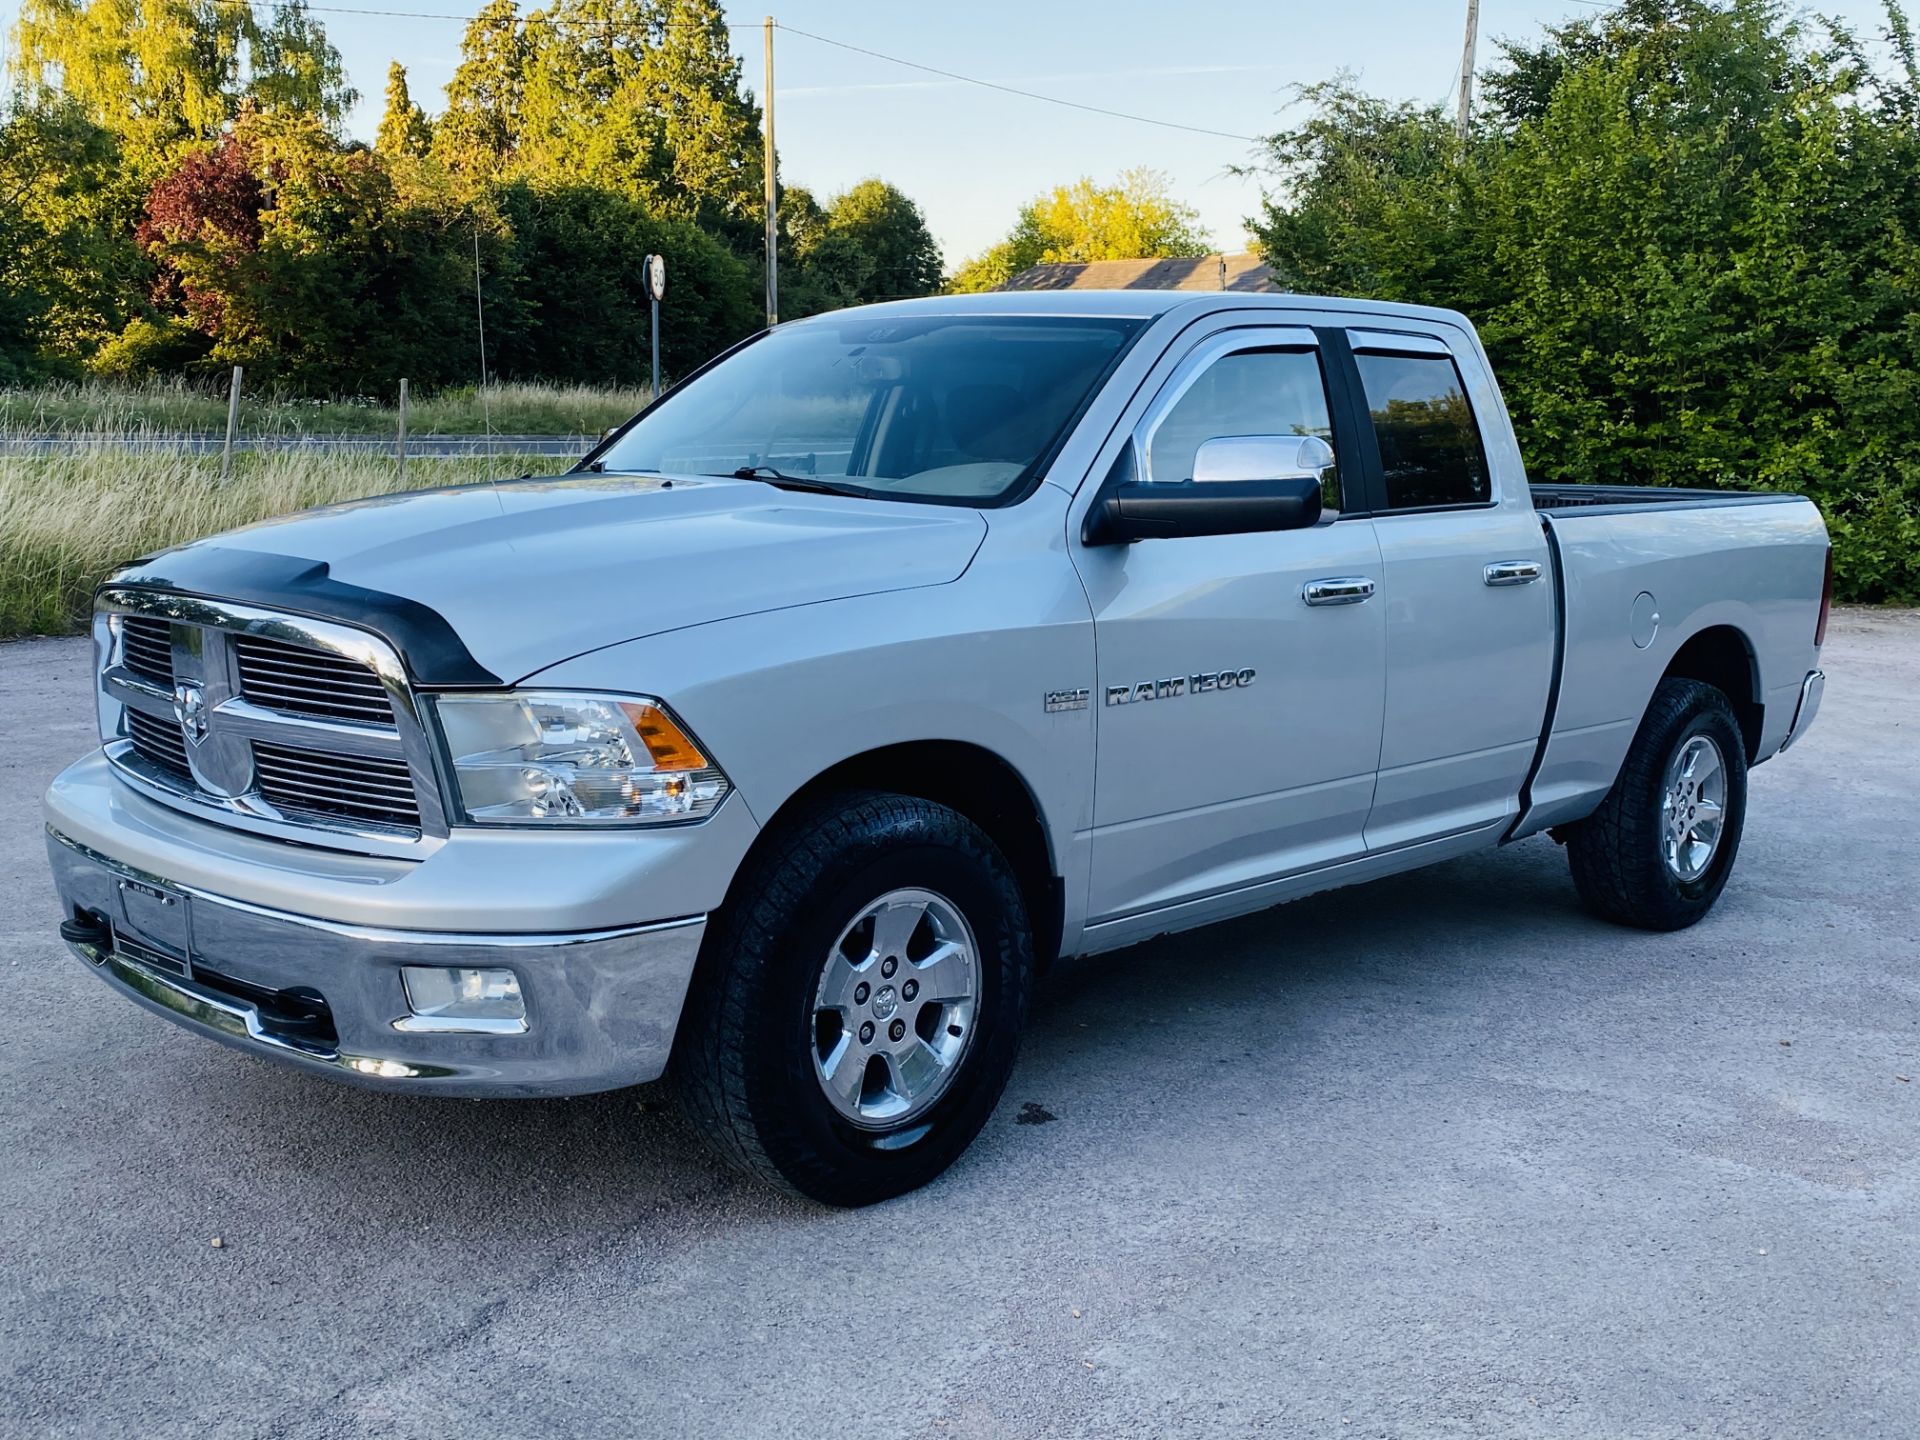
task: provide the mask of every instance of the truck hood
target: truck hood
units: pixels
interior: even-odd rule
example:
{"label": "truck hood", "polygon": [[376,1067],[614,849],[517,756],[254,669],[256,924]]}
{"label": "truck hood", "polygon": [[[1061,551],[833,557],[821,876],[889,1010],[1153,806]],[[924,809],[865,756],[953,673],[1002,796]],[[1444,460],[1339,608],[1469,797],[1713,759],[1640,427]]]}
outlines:
{"label": "truck hood", "polygon": [[474,485],[363,500],[275,519],[147,558],[115,576],[115,581],[278,607],[364,625],[392,638],[422,684],[507,683],[592,649],[672,630],[764,611],[950,582],[962,575],[987,531],[982,515],[964,508],[790,492],[749,480],[606,474]]}

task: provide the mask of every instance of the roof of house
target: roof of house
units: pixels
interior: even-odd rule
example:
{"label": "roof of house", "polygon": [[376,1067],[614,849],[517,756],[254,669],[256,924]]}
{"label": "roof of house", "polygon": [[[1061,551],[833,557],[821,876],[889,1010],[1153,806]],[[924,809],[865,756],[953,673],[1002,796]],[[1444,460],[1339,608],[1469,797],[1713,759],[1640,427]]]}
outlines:
{"label": "roof of house", "polygon": [[1134,290],[1278,292],[1271,268],[1251,253],[1183,258],[1110,260],[1081,263],[1042,263],[1013,275],[1002,288],[1006,290]]}

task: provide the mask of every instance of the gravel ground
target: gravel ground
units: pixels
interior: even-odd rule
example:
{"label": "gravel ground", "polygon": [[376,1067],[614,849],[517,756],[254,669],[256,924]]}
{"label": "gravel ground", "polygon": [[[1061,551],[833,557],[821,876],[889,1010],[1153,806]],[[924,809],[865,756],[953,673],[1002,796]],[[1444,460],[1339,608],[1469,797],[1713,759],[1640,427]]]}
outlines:
{"label": "gravel ground", "polygon": [[1613,930],[1580,914],[1560,852],[1545,838],[1054,971],[1005,1102],[969,1156],[926,1191],[862,1213],[834,1213],[768,1195],[715,1168],[650,1090],[564,1102],[442,1102],[342,1090],[194,1039],[114,996],[59,947],[33,795],[90,737],[85,650],[74,640],[0,645],[0,772],[20,799],[0,827],[0,1157],[0,1434],[27,1436],[996,1436],[1911,1436],[1920,1432],[1920,1069],[1919,614],[1847,611],[1832,626],[1826,708],[1807,742],[1755,774],[1747,837],[1732,885],[1708,922],[1672,937]]}

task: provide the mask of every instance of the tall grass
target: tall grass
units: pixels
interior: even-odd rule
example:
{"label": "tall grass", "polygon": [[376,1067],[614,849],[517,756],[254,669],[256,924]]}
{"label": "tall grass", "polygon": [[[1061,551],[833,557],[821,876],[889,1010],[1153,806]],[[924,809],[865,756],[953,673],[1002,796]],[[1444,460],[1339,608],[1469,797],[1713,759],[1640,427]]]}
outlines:
{"label": "tall grass", "polygon": [[98,435],[97,443],[60,455],[0,455],[0,637],[71,632],[85,627],[93,587],[112,570],[151,551],[315,505],[415,488],[507,477],[529,468],[523,455],[411,462],[404,487],[391,458],[293,450],[236,455],[231,480],[220,483],[220,457],[161,447],[126,448],[111,435]]}
{"label": "tall grass", "polygon": [[[225,431],[228,403],[225,381],[172,378],[127,385],[96,381],[0,391],[0,429],[17,433],[58,434],[124,431]],[[530,435],[593,436],[633,415],[647,400],[643,389],[533,383],[489,384],[484,399],[477,387],[463,387],[408,399],[409,433],[461,435],[492,433]],[[244,435],[393,434],[397,427],[397,396],[310,400],[265,390],[250,393],[243,384],[239,426]]]}

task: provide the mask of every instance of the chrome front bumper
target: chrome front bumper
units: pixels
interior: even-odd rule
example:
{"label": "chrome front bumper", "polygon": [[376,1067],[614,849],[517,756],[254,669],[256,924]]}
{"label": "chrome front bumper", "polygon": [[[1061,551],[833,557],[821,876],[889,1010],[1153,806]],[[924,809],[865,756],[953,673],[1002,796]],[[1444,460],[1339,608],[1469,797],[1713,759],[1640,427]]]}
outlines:
{"label": "chrome front bumper", "polygon": [[[704,916],[609,930],[552,935],[439,933],[342,924],[238,902],[114,860],[48,826],[48,849],[65,919],[61,932],[74,953],[120,993],[189,1029],[243,1050],[355,1084],[464,1095],[568,1094],[611,1089],[654,1079],[664,1071],[705,926]],[[396,1028],[411,1014],[399,972],[403,965],[502,967],[515,971],[527,1006],[527,1029],[521,1034],[420,1033]]]}

